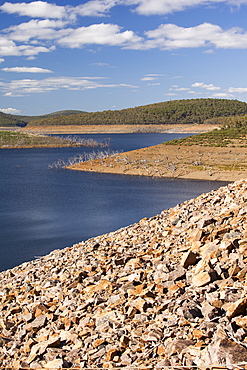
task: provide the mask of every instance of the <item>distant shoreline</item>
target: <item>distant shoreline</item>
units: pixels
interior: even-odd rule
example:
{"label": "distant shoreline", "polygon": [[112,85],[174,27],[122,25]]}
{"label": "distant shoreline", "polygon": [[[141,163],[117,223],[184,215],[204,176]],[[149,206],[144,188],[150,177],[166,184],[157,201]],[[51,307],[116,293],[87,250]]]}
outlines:
{"label": "distant shoreline", "polygon": [[25,131],[29,132],[45,134],[103,134],[126,133],[201,133],[211,131],[219,126],[214,125],[204,124],[166,124],[153,124],[151,125],[95,125],[55,126],[27,126],[18,130],[22,131],[25,132]]}

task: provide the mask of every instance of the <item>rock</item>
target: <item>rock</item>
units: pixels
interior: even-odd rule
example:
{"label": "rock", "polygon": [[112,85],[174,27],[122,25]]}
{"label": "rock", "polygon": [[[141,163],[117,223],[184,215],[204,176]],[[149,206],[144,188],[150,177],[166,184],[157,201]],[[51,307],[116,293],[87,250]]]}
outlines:
{"label": "rock", "polygon": [[196,242],[201,240],[203,232],[201,229],[194,229],[189,236],[190,243],[191,242]]}
{"label": "rock", "polygon": [[52,369],[56,370],[57,369],[61,369],[63,366],[63,360],[61,359],[55,359],[55,360],[47,362],[44,366],[45,369]]}
{"label": "rock", "polygon": [[206,366],[219,365],[228,366],[232,364],[240,364],[247,361],[247,348],[237,343],[232,341],[227,338],[221,338],[216,336],[213,342],[204,349],[199,355],[195,362],[199,366]]}
{"label": "rock", "polygon": [[197,227],[201,229],[202,229],[209,225],[214,223],[217,220],[214,220],[214,218],[209,217],[205,217],[203,218],[198,222]]}
{"label": "rock", "polygon": [[131,303],[131,305],[139,311],[141,312],[145,312],[146,311],[148,307],[148,303],[143,299],[139,297],[140,298],[138,298]]}
{"label": "rock", "polygon": [[163,369],[163,368],[171,365],[171,364],[168,359],[164,359],[160,361],[155,365],[155,369]]}
{"label": "rock", "polygon": [[174,270],[171,272],[170,272],[168,277],[169,281],[171,281],[175,282],[177,280],[181,279],[185,276],[186,272],[186,269],[179,265],[177,266],[176,266]]}
{"label": "rock", "polygon": [[116,362],[118,361],[119,353],[120,352],[119,349],[115,348],[113,348],[109,350],[108,351],[106,354],[106,361],[112,361]]}
{"label": "rock", "polygon": [[247,317],[239,317],[241,318],[237,318],[235,321],[237,325],[247,330]]}
{"label": "rock", "polygon": [[201,311],[197,306],[193,306],[193,304],[192,303],[192,307],[184,307],[183,310],[183,314],[186,319],[190,321],[195,319],[196,318],[202,318],[203,316]]}
{"label": "rock", "polygon": [[182,267],[186,268],[191,265],[195,265],[197,261],[197,254],[191,251],[187,251],[189,252],[184,253],[181,259],[181,263],[180,261]]}
{"label": "rock", "polygon": [[181,353],[183,349],[184,349],[189,346],[193,344],[193,341],[189,340],[187,340],[177,339],[167,344],[166,349],[166,354],[170,356],[172,355]]}
{"label": "rock", "polygon": [[232,318],[239,315],[243,313],[246,314],[247,303],[247,299],[245,296],[245,298],[237,300],[236,302],[224,305],[224,306],[221,308],[226,309],[226,315],[228,318]]}
{"label": "rock", "polygon": [[128,354],[124,353],[123,355],[122,353],[120,360],[122,365],[126,365],[127,366],[131,365],[132,361],[131,355],[130,357]]}
{"label": "rock", "polygon": [[120,337],[120,343],[121,347],[127,348],[128,347],[130,342],[130,338],[124,335]]}
{"label": "rock", "polygon": [[47,319],[46,315],[41,315],[37,317],[33,320],[33,321],[29,323],[24,326],[24,330],[30,331],[31,330],[37,330],[45,326]]}
{"label": "rock", "polygon": [[207,271],[203,271],[193,276],[192,280],[192,284],[197,287],[202,287],[210,283],[211,281],[211,274]]}
{"label": "rock", "polygon": [[211,321],[217,318],[219,318],[220,315],[221,317],[221,311],[217,308],[212,305],[206,301],[205,300],[202,304],[201,310],[203,317],[207,320]]}

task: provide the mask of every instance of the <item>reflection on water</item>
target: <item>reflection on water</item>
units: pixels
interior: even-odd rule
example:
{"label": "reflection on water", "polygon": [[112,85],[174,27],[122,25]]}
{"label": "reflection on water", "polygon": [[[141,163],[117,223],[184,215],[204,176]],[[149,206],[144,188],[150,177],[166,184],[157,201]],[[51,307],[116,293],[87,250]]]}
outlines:
{"label": "reflection on water", "polygon": [[[155,179],[143,177],[90,173],[65,170],[53,171],[48,169],[48,164],[60,158],[66,159],[81,152],[83,148],[55,148],[49,149],[0,150],[0,166],[1,170],[0,189],[1,194],[0,213],[0,228],[1,232],[0,245],[0,270],[4,270],[15,266],[23,262],[48,253],[52,250],[69,246],[79,241],[111,231],[138,221],[144,217],[150,217],[162,211],[186,200],[225,184],[221,182],[201,181],[170,179]],[[167,134],[126,134],[122,135],[111,135],[112,150],[121,150],[121,138],[126,151],[148,145],[148,140],[153,145],[167,140]]]}

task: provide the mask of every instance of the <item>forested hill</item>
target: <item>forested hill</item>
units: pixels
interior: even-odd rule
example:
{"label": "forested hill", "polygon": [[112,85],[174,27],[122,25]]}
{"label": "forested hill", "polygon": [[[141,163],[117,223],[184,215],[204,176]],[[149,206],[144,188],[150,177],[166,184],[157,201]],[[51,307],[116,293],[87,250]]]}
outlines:
{"label": "forested hill", "polygon": [[0,111],[0,127],[13,127],[17,126],[20,127],[24,127],[30,122],[34,120],[41,119],[45,119],[51,117],[67,116],[72,114],[75,115],[79,113],[83,113],[82,111],[74,110],[62,110],[64,111],[59,111],[45,115],[39,116],[27,116],[17,115],[7,114]]}
{"label": "forested hill", "polygon": [[[247,103],[236,100],[218,99],[189,99],[187,100],[177,100],[164,102],[131,108],[120,110],[111,110],[99,112],[77,112],[77,114],[67,114],[51,115],[40,117],[32,117],[32,120],[28,119],[25,123],[29,126],[58,125],[80,125],[123,124],[192,124],[190,123],[200,124],[208,120],[214,119],[218,117],[226,117],[238,115],[247,115]],[[0,117],[0,127],[1,125],[1,115]]]}
{"label": "forested hill", "polygon": [[105,124],[169,124],[202,123],[207,119],[225,116],[243,115],[247,113],[247,103],[235,100],[217,99],[192,99],[188,100],[177,100],[164,102],[120,110],[113,110],[91,113],[84,113],[76,115],[53,117],[32,121],[29,125],[90,125],[94,124],[98,125]]}

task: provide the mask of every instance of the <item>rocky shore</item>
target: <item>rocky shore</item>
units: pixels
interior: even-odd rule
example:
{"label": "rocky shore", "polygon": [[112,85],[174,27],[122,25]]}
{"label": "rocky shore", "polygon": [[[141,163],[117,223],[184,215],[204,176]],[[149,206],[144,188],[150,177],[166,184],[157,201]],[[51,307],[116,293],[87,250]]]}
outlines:
{"label": "rocky shore", "polygon": [[5,368],[57,369],[64,368],[143,368],[162,369],[168,367],[179,369],[184,367],[213,368],[221,367],[246,369],[247,357],[247,180],[240,180],[164,211],[158,215],[121,229],[77,244],[70,248],[54,251],[46,256],[0,273],[0,329],[0,367]]}

